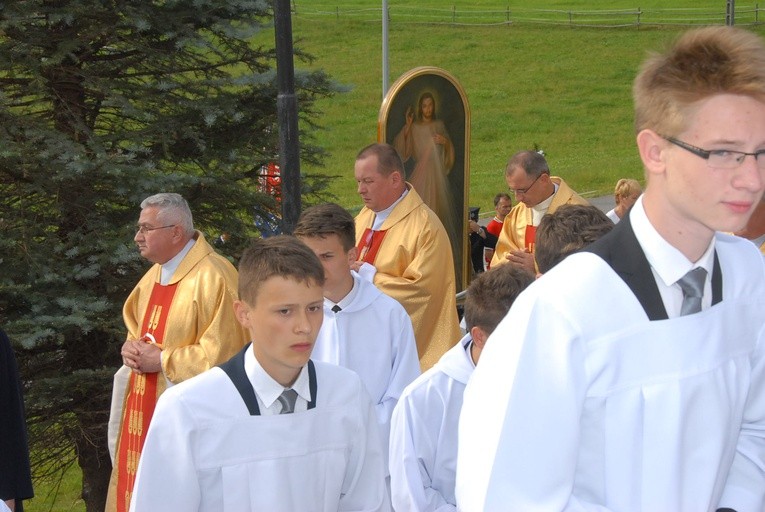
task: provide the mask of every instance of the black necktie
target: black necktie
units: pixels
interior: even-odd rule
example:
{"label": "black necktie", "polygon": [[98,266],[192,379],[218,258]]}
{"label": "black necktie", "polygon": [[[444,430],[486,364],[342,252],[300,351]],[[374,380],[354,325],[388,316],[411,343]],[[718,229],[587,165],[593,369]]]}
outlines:
{"label": "black necktie", "polygon": [[335,305],[331,308],[334,313],[337,313],[343,309],[338,305]]}

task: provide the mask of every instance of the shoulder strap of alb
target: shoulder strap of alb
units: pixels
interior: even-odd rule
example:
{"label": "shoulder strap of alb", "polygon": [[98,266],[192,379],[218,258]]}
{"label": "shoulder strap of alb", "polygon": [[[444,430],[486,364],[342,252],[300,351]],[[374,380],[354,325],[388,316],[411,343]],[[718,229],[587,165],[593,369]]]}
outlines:
{"label": "shoulder strap of alb", "polygon": [[238,353],[229,360],[219,366],[228,376],[236,388],[248,409],[251,416],[256,416],[260,414],[258,403],[253,387],[245,371],[244,364],[244,359],[246,351],[250,348],[251,344],[250,342]]}

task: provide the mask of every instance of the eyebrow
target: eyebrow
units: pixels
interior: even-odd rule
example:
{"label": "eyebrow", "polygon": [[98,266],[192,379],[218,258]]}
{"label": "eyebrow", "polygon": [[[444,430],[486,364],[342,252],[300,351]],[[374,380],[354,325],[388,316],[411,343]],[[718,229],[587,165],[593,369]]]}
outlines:
{"label": "eyebrow", "polygon": [[728,139],[717,139],[712,141],[706,144],[711,145],[731,145],[733,146],[746,144],[742,141],[740,141]]}

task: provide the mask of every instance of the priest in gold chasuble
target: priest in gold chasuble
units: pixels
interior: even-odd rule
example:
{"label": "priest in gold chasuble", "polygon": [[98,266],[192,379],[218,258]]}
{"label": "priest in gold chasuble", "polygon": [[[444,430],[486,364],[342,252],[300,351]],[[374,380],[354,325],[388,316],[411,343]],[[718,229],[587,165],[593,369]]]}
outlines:
{"label": "priest in gold chasuble", "polygon": [[365,205],[355,219],[358,259],[354,267],[362,277],[372,281],[380,290],[397,300],[406,310],[412,321],[422,371],[432,367],[444,353],[461,338],[456,307],[454,266],[449,239],[437,215],[426,205],[411,185],[404,181],[403,163],[394,148],[387,144],[373,144],[360,152],[355,165],[355,174],[359,192]]}
{"label": "priest in gold chasuble", "polygon": [[510,192],[515,196],[517,203],[506,216],[495,248],[495,252],[491,262],[491,268],[508,262],[525,268],[531,272],[536,273],[534,257],[534,244],[536,228],[545,214],[555,212],[557,208],[565,204],[576,204],[585,205],[590,204],[569,187],[563,179],[550,175],[549,166],[544,156],[536,151],[521,151],[511,157],[506,167],[505,178]]}
{"label": "priest in gold chasuble", "polygon": [[116,426],[109,436],[116,438],[112,473],[106,507],[107,511],[127,511],[129,507],[135,476],[148,427],[159,395],[169,386],[194,376],[229,359],[243,347],[248,337],[234,316],[233,303],[237,293],[237,272],[232,264],[214,251],[200,232],[193,229],[191,213],[186,202],[180,195],[162,193],[144,199],[135,240],[142,256],[154,264],[139,282],[127,299],[122,313],[128,333],[121,352],[127,375],[124,394],[115,389],[113,411],[120,411],[110,424]]}

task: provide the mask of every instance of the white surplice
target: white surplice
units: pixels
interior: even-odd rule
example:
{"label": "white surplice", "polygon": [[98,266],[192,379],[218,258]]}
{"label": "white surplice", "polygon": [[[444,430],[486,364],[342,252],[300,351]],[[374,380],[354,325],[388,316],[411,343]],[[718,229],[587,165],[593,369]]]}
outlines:
{"label": "white surplice", "polygon": [[387,457],[389,431],[392,411],[405,387],[420,375],[420,367],[411,320],[406,311],[397,301],[384,294],[371,283],[352,272],[355,287],[353,300],[349,305],[341,302],[343,309],[336,313],[331,310],[331,304],[324,300],[324,319],[312,353],[312,359],[339,365],[354,371],[359,375],[373,401],[383,442],[383,450]]}
{"label": "white surplice", "polygon": [[160,397],[147,437],[140,463],[130,511],[194,512],[222,512],[259,510],[278,511],[327,511],[390,510],[385,481],[385,472],[376,419],[371,401],[357,375],[337,366],[316,362],[316,408],[284,415],[251,416],[237,389],[224,371],[217,367],[171,388]]}
{"label": "white surplice", "polygon": [[540,511],[701,512],[727,506],[741,512],[762,512],[765,508],[765,279],[762,257],[747,241],[717,233],[715,245],[722,271],[723,301],[695,314],[651,322],[625,282],[597,255],[583,252],[569,257],[523,292],[491,337],[466,390],[460,424],[456,498],[462,511]]}
{"label": "white surplice", "polygon": [[457,428],[466,384],[475,367],[470,354],[471,338],[469,334],[443,355],[437,363],[406,388],[393,412],[391,428],[389,460],[392,505],[397,512],[410,511],[445,511],[456,510],[455,490],[455,477],[457,457]]}

